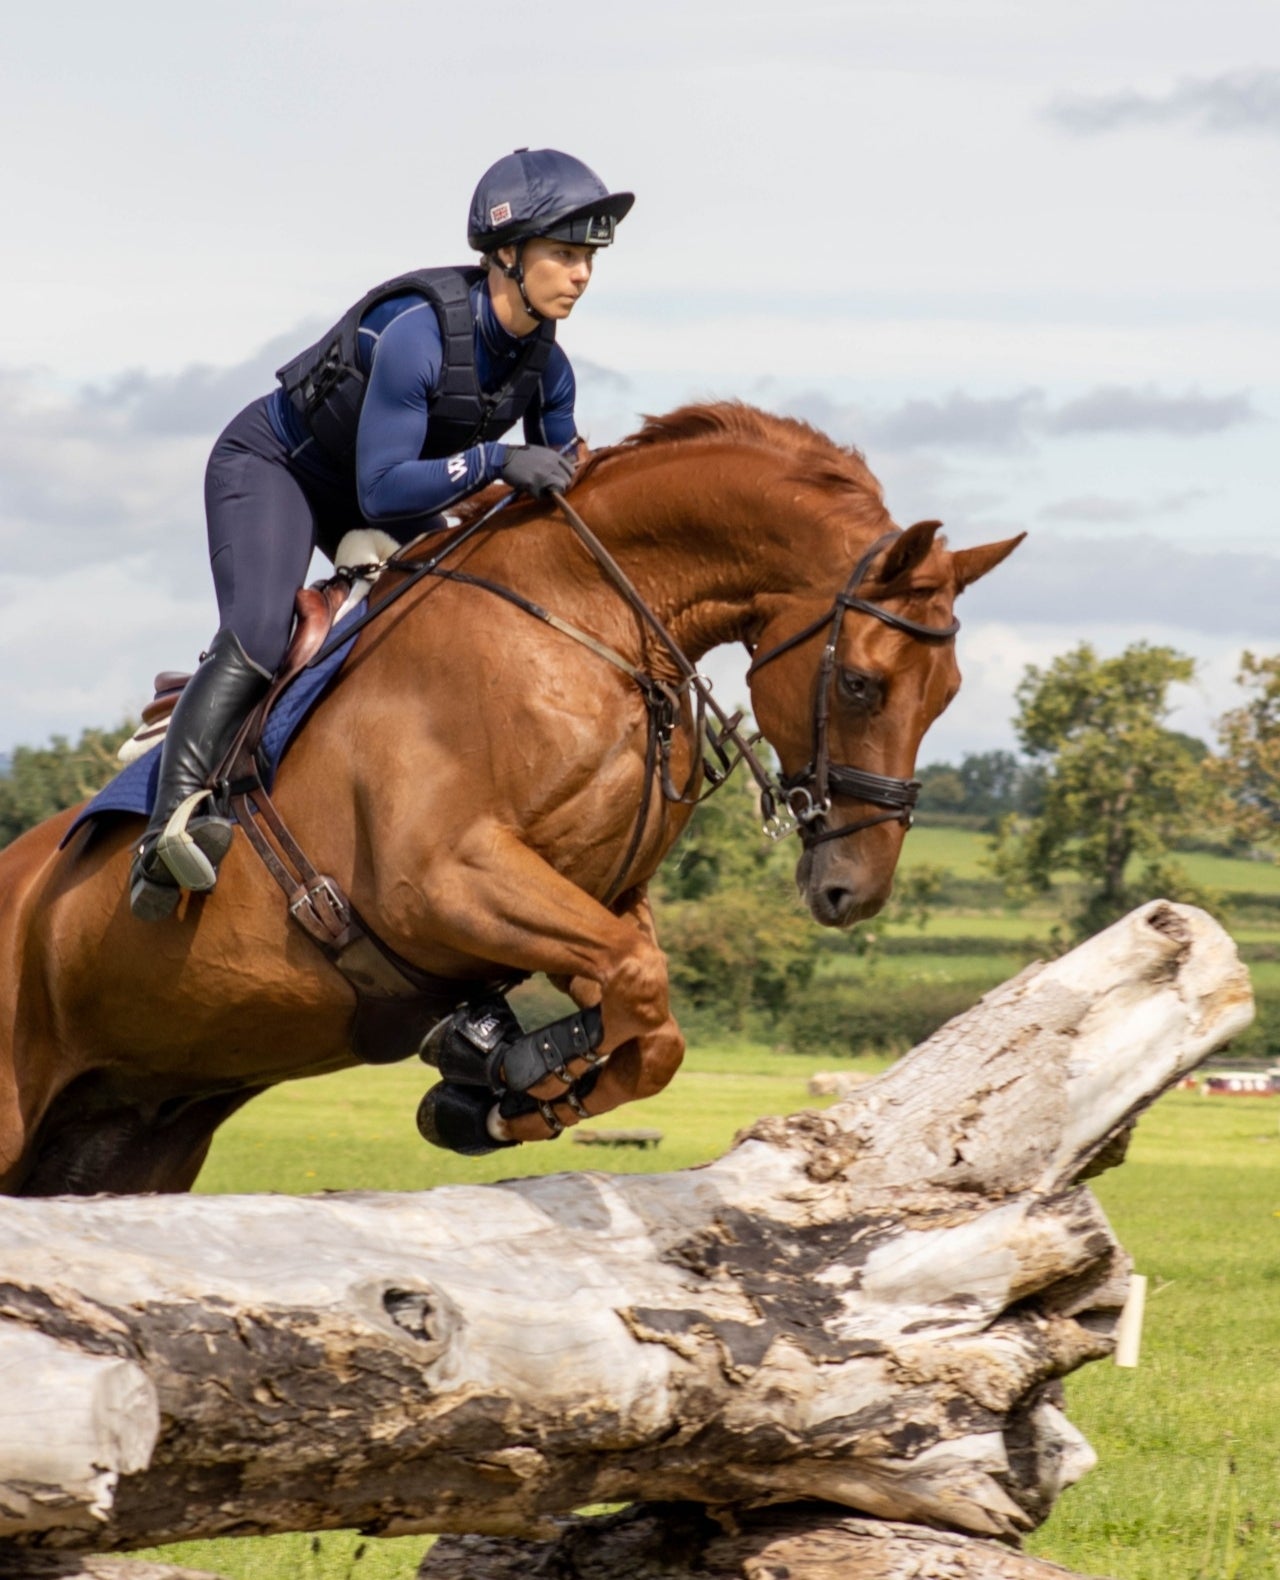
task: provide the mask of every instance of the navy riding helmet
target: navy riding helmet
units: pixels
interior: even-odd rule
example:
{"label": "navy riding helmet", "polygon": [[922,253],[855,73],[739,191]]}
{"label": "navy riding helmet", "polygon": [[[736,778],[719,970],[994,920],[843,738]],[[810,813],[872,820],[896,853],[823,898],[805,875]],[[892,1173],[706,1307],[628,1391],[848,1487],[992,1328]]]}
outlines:
{"label": "navy riding helmet", "polygon": [[554,149],[529,150],[525,147],[501,159],[483,174],[472,198],[468,229],[469,246],[483,254],[491,254],[498,248],[539,236],[596,247],[612,243],[616,225],[633,206],[634,196],[631,192],[610,193],[598,176],[581,161]]}

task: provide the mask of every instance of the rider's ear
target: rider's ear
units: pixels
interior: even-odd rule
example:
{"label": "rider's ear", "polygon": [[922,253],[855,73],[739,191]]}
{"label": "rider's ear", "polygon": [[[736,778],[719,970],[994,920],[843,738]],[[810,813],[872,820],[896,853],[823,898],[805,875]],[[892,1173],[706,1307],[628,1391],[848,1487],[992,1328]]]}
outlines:
{"label": "rider's ear", "polygon": [[957,579],[957,592],[962,591],[1002,562],[1026,537],[1025,531],[1012,538],[980,546],[955,551],[952,557]]}
{"label": "rider's ear", "polygon": [[877,577],[882,584],[889,584],[913,570],[927,557],[942,523],[935,520],[924,520],[906,528],[888,551]]}

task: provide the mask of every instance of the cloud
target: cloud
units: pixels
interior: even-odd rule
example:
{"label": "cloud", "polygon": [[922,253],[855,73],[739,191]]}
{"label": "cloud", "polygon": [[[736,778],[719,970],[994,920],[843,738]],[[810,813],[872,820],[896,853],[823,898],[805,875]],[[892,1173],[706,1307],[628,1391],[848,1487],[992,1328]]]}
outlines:
{"label": "cloud", "polygon": [[1259,418],[1248,392],[1239,391],[1220,396],[1206,396],[1194,390],[1172,397],[1149,387],[1108,386],[1099,388],[1044,414],[1044,429],[1051,434],[1156,432],[1181,437],[1192,437],[1221,431]]}
{"label": "cloud", "polygon": [[201,535],[201,480],[209,439],[139,433],[121,408],[58,389],[35,372],[0,372],[0,543],[7,571],[47,571],[53,554],[60,569],[70,563],[100,563],[164,544],[170,538]]}
{"label": "cloud", "polygon": [[979,398],[956,391],[940,400],[912,399],[895,410],[873,418],[870,429],[875,441],[891,448],[912,448],[937,444],[1006,450],[1028,447],[1029,434],[1043,408],[1044,398],[1040,391],[1028,390],[1007,397]]}
{"label": "cloud", "polygon": [[573,366],[576,382],[581,387],[617,394],[629,393],[632,388],[632,380],[617,370],[582,357],[574,357]]}
{"label": "cloud", "polygon": [[210,444],[230,418],[251,401],[275,388],[275,369],[316,338],[326,326],[318,320],[309,321],[266,343],[249,358],[228,368],[193,363],[172,374],[152,374],[139,369],[128,370],[101,384],[82,387],[76,404],[80,413],[89,420],[99,414],[136,434],[207,437]]}
{"label": "cloud", "polygon": [[1155,625],[1208,635],[1274,642],[1276,606],[1280,604],[1280,559],[1266,555],[1237,552],[1202,553],[1183,549],[1149,533],[1092,538],[1041,533],[1030,536],[999,574],[978,585],[971,597],[986,618],[1019,624],[1126,624],[1136,632]]}
{"label": "cloud", "polygon": [[1050,503],[1038,512],[1040,519],[1049,521],[1112,522],[1130,522],[1164,518],[1184,511],[1194,504],[1212,496],[1213,490],[1193,488],[1163,495],[1153,500],[1126,500],[1100,495],[1074,496]]}
{"label": "cloud", "polygon": [[839,404],[819,392],[805,392],[786,401],[784,409],[817,425],[840,442],[880,451],[950,450],[1026,452],[1037,439],[1082,435],[1152,433],[1184,438],[1214,434],[1261,418],[1247,390],[1207,396],[1194,388],[1181,394],[1167,394],[1153,387],[1099,386],[1073,399],[1052,405],[1043,390],[1031,387],[1007,396],[975,396],[958,389],[937,399],[913,398],[892,409]]}
{"label": "cloud", "polygon": [[[274,387],[274,368],[317,333],[318,323],[309,322],[264,345],[250,357],[226,369],[196,364],[163,375],[133,370],[68,391],[37,370],[0,368],[0,547],[10,570],[35,570],[45,563],[52,543],[61,557],[88,563],[111,561],[123,554],[152,551],[158,556],[157,575],[166,576],[170,556],[193,546],[198,558],[204,555],[202,479],[208,454],[219,432],[242,407]],[[596,363],[578,363],[583,430],[612,438],[634,425],[627,378]]]}
{"label": "cloud", "polygon": [[151,679],[158,670],[191,668],[216,625],[216,612],[206,569],[184,593],[158,596],[150,584],[153,573],[148,556],[120,556],[113,563],[63,565],[56,576],[3,572],[0,581],[0,744],[43,744],[55,732],[74,738],[87,726],[113,727],[151,698]]}
{"label": "cloud", "polygon": [[1049,106],[1046,116],[1065,130],[1080,135],[1096,135],[1135,125],[1185,124],[1210,133],[1251,133],[1280,137],[1280,69],[1238,70],[1207,78],[1185,78],[1164,94],[1150,94],[1128,89],[1110,93],[1063,95]]}

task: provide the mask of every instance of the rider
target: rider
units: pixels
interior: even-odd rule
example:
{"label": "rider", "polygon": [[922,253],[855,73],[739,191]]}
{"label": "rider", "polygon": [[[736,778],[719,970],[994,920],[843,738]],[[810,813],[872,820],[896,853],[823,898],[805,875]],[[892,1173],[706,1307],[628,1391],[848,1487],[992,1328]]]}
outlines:
{"label": "rider", "polygon": [[[220,619],[218,633],[178,699],[163,743],[154,812],[131,865],[130,902],[135,916],[152,921],[172,913],[182,888],[210,889],[234,825],[214,813],[205,789],[251,709],[263,696],[289,642],[294,597],[316,546],[332,559],[346,530],[363,520],[401,543],[446,525],[442,511],[496,479],[536,497],[569,485],[576,442],[574,375],[554,332],[589,284],[595,251],[608,244],[635,200],[630,192],[611,193],[588,166],[559,151],[518,149],[485,171],[472,197],[467,238],[482,267],[421,269],[376,286],[318,342],[279,370],[280,388],[249,405],[223,431],[210,457],[205,484],[209,547]],[[525,445],[504,443],[500,436],[522,417]]]}

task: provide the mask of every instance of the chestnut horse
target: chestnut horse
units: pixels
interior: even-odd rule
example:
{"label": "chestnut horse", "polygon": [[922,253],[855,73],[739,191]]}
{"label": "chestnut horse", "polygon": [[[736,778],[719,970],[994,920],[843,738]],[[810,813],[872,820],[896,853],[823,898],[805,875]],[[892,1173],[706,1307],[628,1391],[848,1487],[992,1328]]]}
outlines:
{"label": "chestnut horse", "polygon": [[[688,817],[690,806],[645,792],[648,709],[633,678],[586,646],[472,582],[426,578],[359,634],[352,656],[281,765],[273,797],[300,845],[339,882],[384,943],[416,967],[448,978],[502,980],[544,972],[603,1019],[596,1081],[580,1110],[595,1115],[658,1092],[672,1079],[684,1053],[644,889]],[[144,925],[129,913],[127,874],[134,825],[113,818],[58,845],[74,814],[62,814],[28,833],[0,854],[0,1190],[20,1194],[189,1189],[219,1122],[271,1084],[352,1065],[353,989],[289,919],[279,893],[244,839],[235,840],[212,894],[187,896],[173,919]],[[814,754],[815,694],[825,718],[823,751],[833,761],[899,782],[910,778],[922,736],[960,686],[950,629],[955,596],[1006,557],[1019,539],[949,552],[931,521],[898,531],[862,458],[802,423],[732,404],[682,408],[585,463],[571,499],[691,660],[732,641],[758,654],[750,683],[755,719],[787,775],[799,775]],[[447,564],[506,587],[574,625],[655,679],[679,685],[679,666],[603,576],[553,505],[522,501],[480,529]],[[909,817],[882,813],[833,773],[834,804],[806,826],[797,882],[816,921],[838,927],[873,914],[886,902]],[[682,786],[696,770],[687,692],[671,745],[670,781]],[[551,1075],[532,1089],[565,1125],[580,1119]],[[506,1121],[510,1141],[547,1139],[543,1108]],[[853,600],[837,597],[874,544]],[[825,631],[838,651],[817,684]],[[830,837],[852,821],[871,823],[848,837]],[[625,887],[608,897],[629,850]]]}

